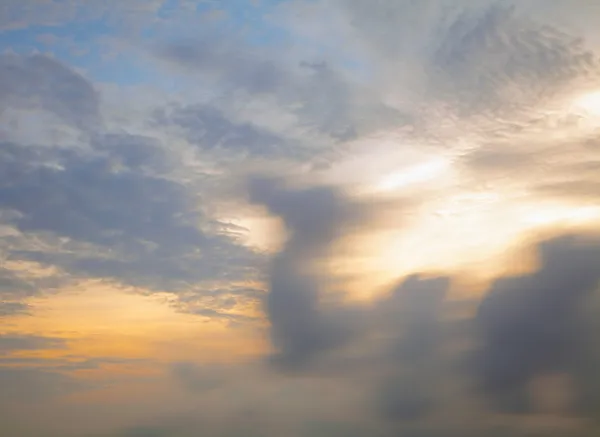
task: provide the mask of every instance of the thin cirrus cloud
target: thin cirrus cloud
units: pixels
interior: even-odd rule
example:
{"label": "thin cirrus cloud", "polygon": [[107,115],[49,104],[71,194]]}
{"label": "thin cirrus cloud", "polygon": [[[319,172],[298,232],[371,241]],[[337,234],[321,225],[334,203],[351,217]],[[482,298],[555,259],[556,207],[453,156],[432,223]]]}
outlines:
{"label": "thin cirrus cloud", "polygon": [[[19,435],[187,436],[202,435],[478,435],[496,430],[511,435],[595,435],[600,393],[595,374],[599,357],[594,338],[600,266],[598,200],[600,49],[594,17],[600,10],[589,2],[420,1],[275,1],[218,3],[173,0],[150,2],[38,2],[34,0],[2,4],[0,72],[0,336],[0,430]],[[284,230],[279,247],[258,243],[254,224],[274,221]],[[266,229],[269,239],[281,229]]]}

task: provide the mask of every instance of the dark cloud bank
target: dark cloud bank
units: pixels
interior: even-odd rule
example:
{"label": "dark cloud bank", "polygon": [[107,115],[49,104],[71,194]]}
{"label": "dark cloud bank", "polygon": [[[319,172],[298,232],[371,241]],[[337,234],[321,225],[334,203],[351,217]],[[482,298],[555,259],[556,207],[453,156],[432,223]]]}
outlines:
{"label": "dark cloud bank", "polygon": [[[531,384],[538,378],[554,374],[570,376],[574,400],[562,413],[594,416],[600,404],[600,391],[594,369],[600,363],[595,339],[597,310],[594,306],[600,283],[600,241],[596,236],[577,235],[556,237],[538,245],[540,268],[533,273],[521,277],[497,279],[491,286],[478,306],[475,316],[456,320],[447,317],[450,303],[445,300],[452,278],[430,278],[417,275],[405,279],[385,298],[358,316],[356,312],[339,304],[327,305],[319,290],[326,285],[319,276],[310,274],[310,263],[322,255],[343,228],[364,214],[364,209],[357,208],[330,188],[315,188],[296,191],[254,181],[251,192],[255,201],[262,202],[288,225],[291,236],[284,248],[271,262],[270,289],[266,304],[278,365],[297,373],[319,371],[319,361],[354,342],[366,341],[372,330],[378,330],[386,340],[371,365],[383,366],[392,373],[392,380],[384,382],[377,413],[391,420],[424,419],[444,405],[436,405],[436,386],[452,375],[464,374],[470,378],[470,390],[486,399],[492,409],[501,412],[532,414],[537,412],[530,390]],[[450,361],[443,350],[462,340],[472,343],[468,351]],[[340,372],[353,367],[346,362],[340,366]]]}

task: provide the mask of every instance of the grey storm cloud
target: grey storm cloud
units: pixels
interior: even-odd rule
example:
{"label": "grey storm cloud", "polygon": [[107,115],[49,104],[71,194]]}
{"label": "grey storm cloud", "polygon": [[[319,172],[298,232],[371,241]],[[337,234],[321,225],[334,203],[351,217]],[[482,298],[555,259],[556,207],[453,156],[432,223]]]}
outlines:
{"label": "grey storm cloud", "polygon": [[439,321],[445,299],[450,286],[451,279],[447,277],[428,278],[415,275],[404,279],[392,292],[389,297],[381,300],[378,304],[387,328],[391,332],[398,330],[402,333],[397,339],[392,339],[393,357],[404,363],[411,361],[417,365],[428,359],[440,340]]}
{"label": "grey storm cloud", "polygon": [[[250,181],[250,200],[265,206],[272,214],[282,218],[289,232],[289,239],[281,251],[273,257],[269,273],[269,290],[264,306],[271,325],[271,340],[276,351],[275,362],[287,370],[291,369],[309,374],[319,369],[310,365],[328,354],[375,339],[376,353],[365,361],[335,366],[338,376],[344,374],[359,378],[366,366],[380,370],[380,375],[372,381],[374,411],[379,417],[392,422],[419,421],[444,408],[444,393],[440,390],[450,378],[467,378],[469,386],[475,386],[479,396],[488,401],[494,411],[533,413],[537,411],[531,392],[531,384],[538,378],[551,374],[568,374],[572,378],[576,399],[569,407],[572,413],[590,415],[599,406],[600,390],[592,371],[599,362],[600,351],[593,343],[598,308],[590,304],[600,291],[600,241],[589,235],[560,236],[538,244],[540,269],[535,272],[518,278],[500,278],[486,291],[474,317],[448,319],[451,307],[446,299],[453,277],[430,278],[417,275],[407,278],[358,317],[346,303],[326,301],[322,288],[324,278],[314,271],[314,263],[327,254],[333,244],[348,228],[364,220],[368,210],[326,187],[298,189],[288,188],[277,179],[259,178]],[[449,356],[447,349],[464,342],[471,345],[466,351],[453,351]]]}
{"label": "grey storm cloud", "polygon": [[[590,408],[589,402],[598,403],[600,394],[597,384],[588,372],[598,364],[598,352],[594,342],[594,327],[584,315],[600,285],[600,242],[596,239],[577,238],[567,236],[545,242],[539,246],[541,268],[529,276],[500,279],[494,283],[479,308],[475,321],[476,329],[480,333],[482,344],[478,359],[478,372],[481,378],[481,390],[499,408],[514,412],[528,412],[531,408],[527,396],[528,386],[536,377],[551,373],[568,373],[576,380],[578,400],[585,404],[580,408]],[[591,389],[596,393],[587,393]]]}
{"label": "grey storm cloud", "polygon": [[385,358],[393,369],[383,380],[375,403],[377,415],[393,421],[415,420],[425,418],[435,409],[435,384],[439,382],[437,363],[440,362],[440,347],[444,341],[442,319],[445,300],[451,281],[449,277],[425,278],[415,275],[405,279],[385,298],[378,302],[377,314],[379,329],[386,333],[386,354]]}
{"label": "grey storm cloud", "polygon": [[53,58],[43,55],[34,55],[25,57],[14,55],[0,55],[0,99],[2,107],[35,108],[41,108],[56,114],[68,123],[81,128],[89,128],[99,121],[99,98],[96,91],[89,81],[82,76]]}
{"label": "grey storm cloud", "polygon": [[269,271],[269,292],[265,301],[266,312],[271,323],[271,335],[278,354],[275,358],[277,363],[290,368],[295,368],[307,365],[320,354],[343,344],[351,334],[343,314],[330,313],[327,309],[320,306],[320,286],[318,275],[313,270],[312,262],[326,253],[332,242],[351,226],[355,226],[365,219],[365,213],[361,204],[354,204],[333,188],[319,187],[300,189],[286,188],[282,180],[267,178],[254,178],[249,181],[249,194],[251,202],[265,206],[272,214],[282,219],[289,233],[289,237],[284,247],[272,260]]}

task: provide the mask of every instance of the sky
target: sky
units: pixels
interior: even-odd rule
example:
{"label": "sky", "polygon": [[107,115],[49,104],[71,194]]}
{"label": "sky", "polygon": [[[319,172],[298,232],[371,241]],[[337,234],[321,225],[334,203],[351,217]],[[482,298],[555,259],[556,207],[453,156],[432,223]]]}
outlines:
{"label": "sky", "polygon": [[110,0],[3,0],[0,4],[0,435],[26,437],[301,437],[596,436],[600,430],[600,325],[600,2],[583,0]]}

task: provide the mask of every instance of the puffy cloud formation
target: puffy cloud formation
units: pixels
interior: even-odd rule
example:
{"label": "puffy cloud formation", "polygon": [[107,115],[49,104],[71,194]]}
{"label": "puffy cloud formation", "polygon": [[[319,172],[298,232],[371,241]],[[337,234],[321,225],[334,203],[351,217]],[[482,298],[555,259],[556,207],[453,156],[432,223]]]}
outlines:
{"label": "puffy cloud formation", "polygon": [[592,378],[587,372],[596,365],[598,352],[593,344],[594,323],[586,309],[593,303],[600,281],[600,251],[597,240],[579,241],[574,237],[565,236],[540,244],[541,268],[535,273],[524,277],[500,279],[494,283],[479,308],[476,320],[476,326],[482,338],[482,346],[479,364],[483,390],[499,407],[514,411],[527,411],[532,407],[528,396],[529,385],[537,377],[555,374],[568,374],[572,379],[577,399],[572,407],[584,411],[595,411],[598,393]]}
{"label": "puffy cloud formation", "polygon": [[[344,347],[349,340],[364,341],[370,334],[359,330],[374,330],[384,334],[381,355],[386,367],[395,367],[406,383],[385,381],[381,411],[392,418],[406,419],[422,417],[431,406],[419,385],[431,386],[433,380],[448,377],[452,366],[445,361],[443,349],[468,338],[474,339],[471,351],[464,356],[465,369],[483,396],[489,399],[495,408],[512,412],[529,412],[533,407],[529,385],[538,377],[556,374],[569,374],[577,398],[571,408],[580,412],[590,408],[589,390],[589,375],[581,370],[593,368],[597,353],[592,341],[594,325],[589,309],[595,298],[600,284],[600,244],[595,236],[562,236],[539,243],[539,270],[525,276],[501,278],[493,282],[485,293],[473,320],[447,321],[449,308],[446,297],[450,287],[451,277],[431,278],[412,276],[403,281],[386,297],[358,317],[353,309],[335,300],[331,309],[318,286],[327,281],[311,271],[311,264],[327,254],[336,236],[347,224],[365,216],[365,206],[357,208],[342,196],[326,188],[313,188],[299,191],[280,189],[275,180],[253,180],[250,189],[253,200],[263,202],[290,227],[290,239],[273,259],[270,274],[270,289],[266,304],[275,348],[295,366],[321,353]],[[371,323],[365,323],[364,318],[372,318]]]}
{"label": "puffy cloud formation", "polygon": [[353,204],[332,188],[320,187],[294,190],[281,187],[281,181],[265,178],[255,178],[249,181],[250,200],[265,205],[273,214],[282,218],[288,230],[289,237],[282,251],[272,258],[269,276],[269,292],[266,302],[266,311],[270,321],[273,341],[280,354],[279,359],[282,363],[293,367],[304,364],[321,351],[330,349],[344,342],[350,333],[344,319],[350,314],[328,314],[327,308],[320,308],[321,295],[319,274],[314,270],[313,262],[320,257],[325,256],[333,241],[350,226],[355,226],[365,219],[364,209],[358,204]]}

